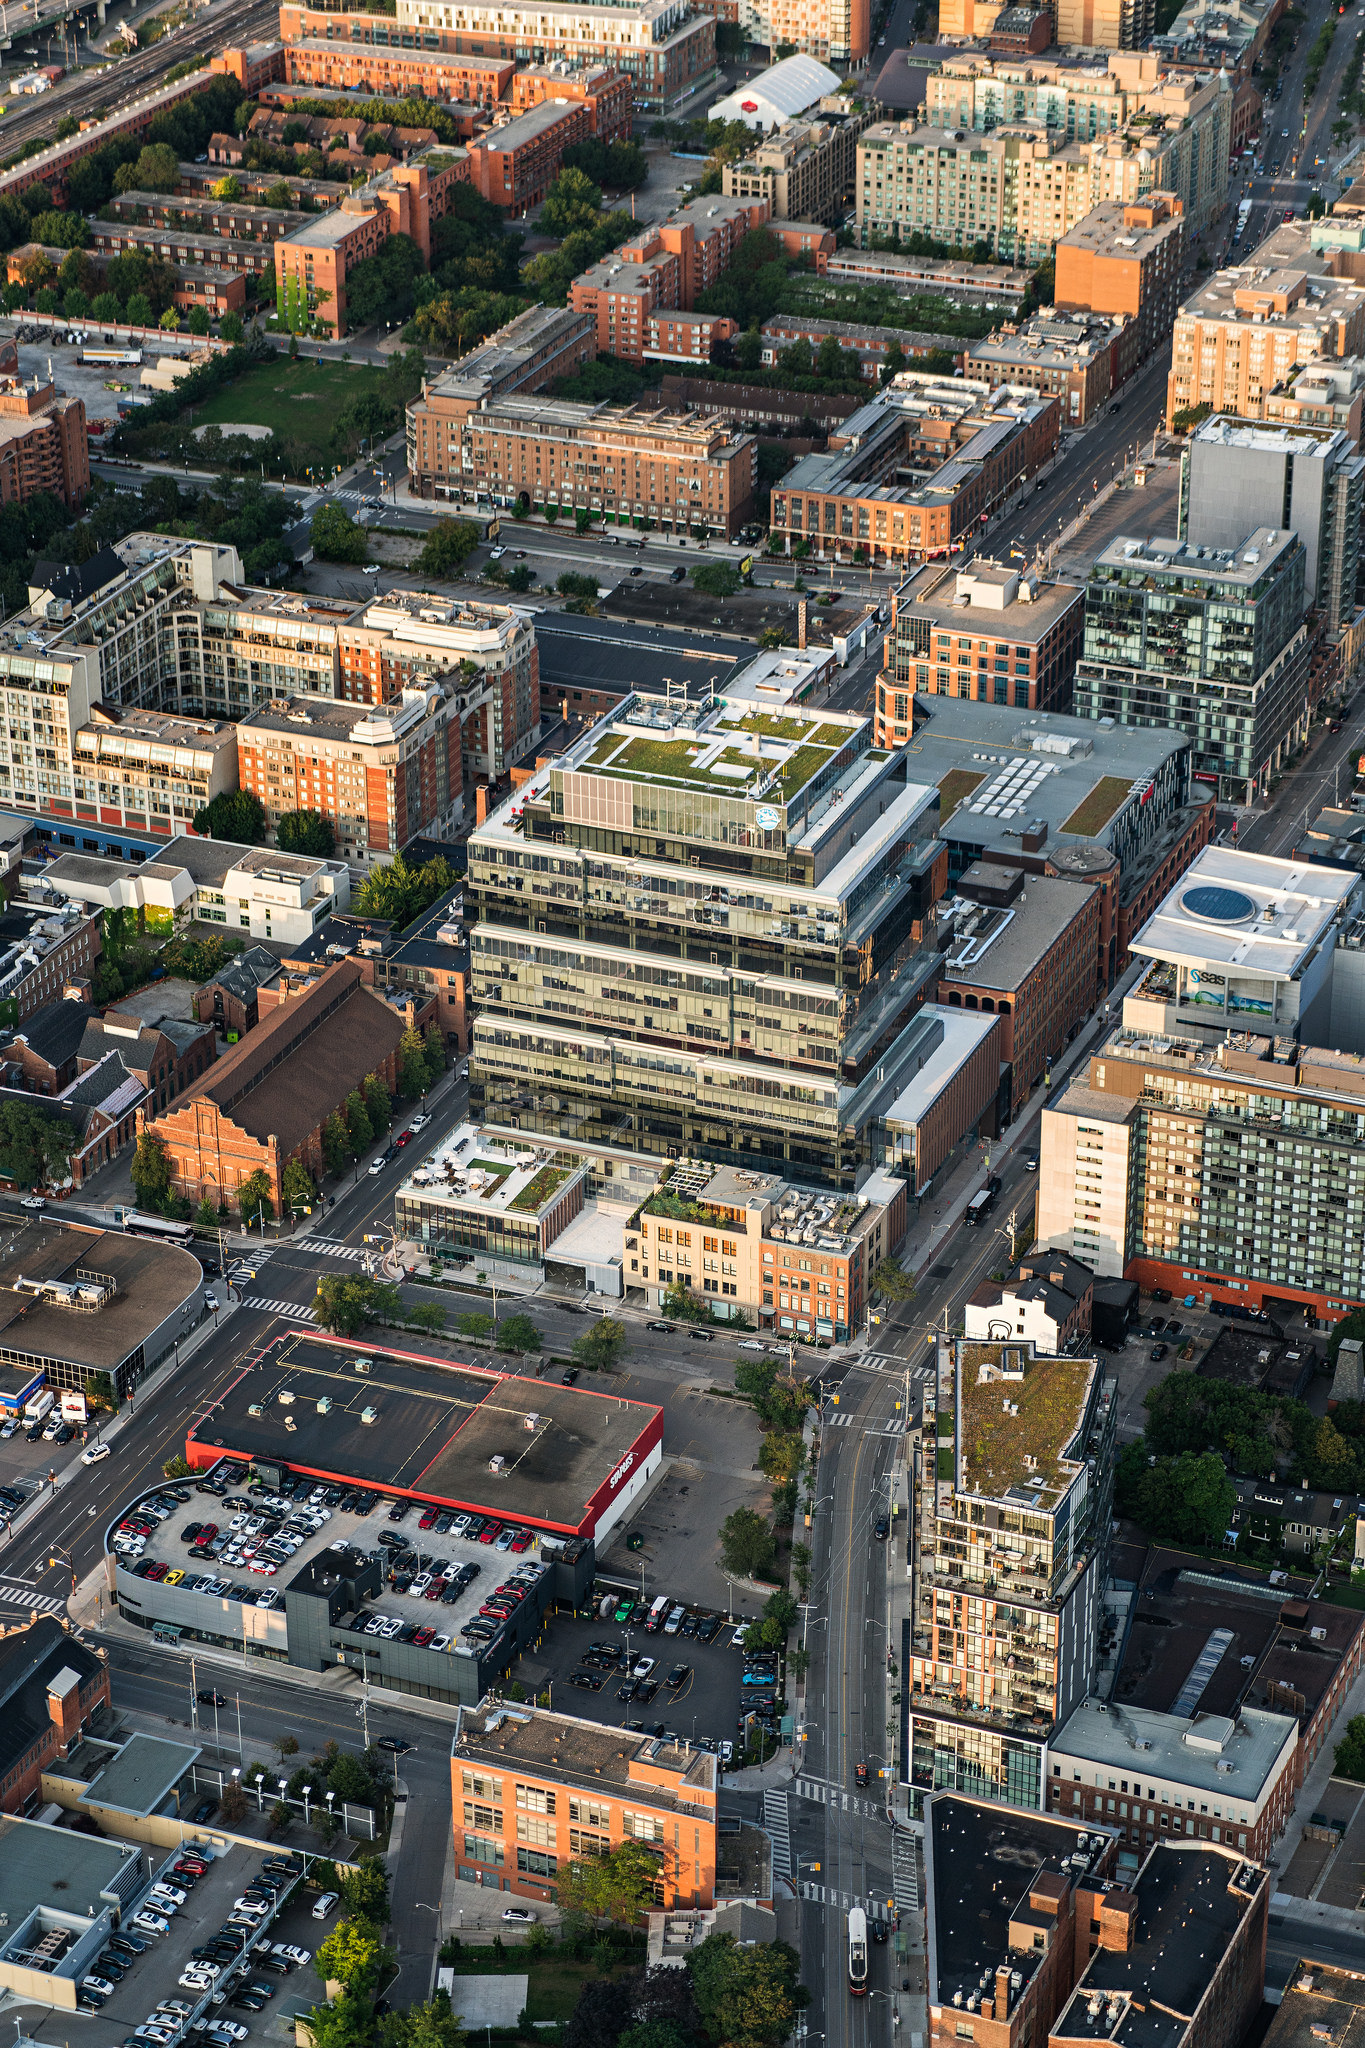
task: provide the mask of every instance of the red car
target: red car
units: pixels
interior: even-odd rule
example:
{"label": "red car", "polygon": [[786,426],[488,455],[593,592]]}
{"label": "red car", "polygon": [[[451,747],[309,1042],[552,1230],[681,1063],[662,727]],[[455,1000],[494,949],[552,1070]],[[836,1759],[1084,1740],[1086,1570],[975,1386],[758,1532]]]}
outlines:
{"label": "red car", "polygon": [[428,1627],[421,1627],[412,1638],[412,1646],[417,1647],[424,1647],[433,1640],[436,1632],[434,1628]]}
{"label": "red car", "polygon": [[479,1543],[490,1546],[501,1532],[501,1525],[495,1521],[487,1524],[480,1534]]}
{"label": "red car", "polygon": [[447,1582],[444,1578],[436,1578],[427,1589],[424,1596],[429,1601],[438,1600],[444,1592]]}
{"label": "red car", "polygon": [[151,1581],[158,1582],[165,1578],[171,1566],[163,1562],[156,1562],[151,1568],[146,1575]]}
{"label": "red car", "polygon": [[394,1142],[396,1148],[402,1148],[412,1141],[414,1134],[411,1130],[405,1130],[398,1135]]}
{"label": "red car", "polygon": [[519,1554],[524,1552],[530,1547],[532,1539],[530,1533],[523,1530],[516,1536],[510,1546],[511,1552]]}
{"label": "red car", "polygon": [[504,1584],[498,1587],[493,1597],[519,1604],[525,1599],[525,1593],[521,1589],[509,1586]]}
{"label": "red car", "polygon": [[438,1517],[438,1510],[430,1507],[419,1519],[418,1527],[423,1530],[432,1529]]}
{"label": "red car", "polygon": [[490,1602],[482,1606],[479,1610],[479,1614],[486,1619],[500,1621],[505,1621],[514,1610],[505,1604]]}

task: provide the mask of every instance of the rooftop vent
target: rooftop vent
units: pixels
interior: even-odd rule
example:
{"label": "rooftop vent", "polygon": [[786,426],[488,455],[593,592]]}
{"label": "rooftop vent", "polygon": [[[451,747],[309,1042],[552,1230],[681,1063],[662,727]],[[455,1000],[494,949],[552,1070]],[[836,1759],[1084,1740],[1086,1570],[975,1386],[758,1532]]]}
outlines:
{"label": "rooftop vent", "polygon": [[318,1415],[325,1415],[330,1413],[333,1404],[329,1395],[323,1395],[317,1399],[316,1408]]}
{"label": "rooftop vent", "polygon": [[361,1412],[360,1420],[362,1424],[371,1425],[378,1419],[378,1410],[372,1405],[367,1405]]}
{"label": "rooftop vent", "polygon": [[358,1357],[354,1362],[354,1372],[367,1375],[372,1372],[373,1360],[368,1357]]}

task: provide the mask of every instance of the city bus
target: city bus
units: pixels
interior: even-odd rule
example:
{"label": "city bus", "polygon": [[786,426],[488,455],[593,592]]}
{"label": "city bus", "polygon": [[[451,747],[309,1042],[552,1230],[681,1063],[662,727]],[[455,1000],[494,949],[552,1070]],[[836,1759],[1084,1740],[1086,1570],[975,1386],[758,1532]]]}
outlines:
{"label": "city bus", "polygon": [[115,1208],[115,1221],[128,1233],[192,1247],[195,1234],[191,1224],[128,1209]]}

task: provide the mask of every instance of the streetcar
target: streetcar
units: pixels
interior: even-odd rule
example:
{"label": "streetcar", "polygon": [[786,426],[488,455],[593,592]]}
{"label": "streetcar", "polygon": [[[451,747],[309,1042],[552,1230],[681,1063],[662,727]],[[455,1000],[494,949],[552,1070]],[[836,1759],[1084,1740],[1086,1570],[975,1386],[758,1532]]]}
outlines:
{"label": "streetcar", "polygon": [[866,1996],[868,1989],[867,1913],[861,1908],[855,1907],[848,1912],[847,1940],[848,1944],[848,1989],[854,1997]]}

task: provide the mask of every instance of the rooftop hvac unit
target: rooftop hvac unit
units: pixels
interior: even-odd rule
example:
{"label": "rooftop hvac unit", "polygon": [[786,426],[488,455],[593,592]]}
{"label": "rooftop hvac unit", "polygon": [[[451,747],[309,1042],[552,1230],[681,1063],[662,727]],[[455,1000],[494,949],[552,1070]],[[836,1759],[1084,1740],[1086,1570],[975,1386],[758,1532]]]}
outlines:
{"label": "rooftop hvac unit", "polygon": [[372,1425],[378,1418],[378,1411],[373,1405],[368,1405],[361,1411],[360,1422],[365,1425]]}
{"label": "rooftop hvac unit", "polygon": [[524,1429],[528,1432],[534,1432],[540,1424],[542,1418],[537,1412],[528,1412],[524,1419]]}
{"label": "rooftop hvac unit", "polygon": [[263,1409],[262,1404],[258,1403],[249,1404],[248,1414],[253,1417],[260,1417],[263,1413]]}
{"label": "rooftop hvac unit", "polygon": [[357,1357],[354,1362],[355,1373],[368,1375],[372,1372],[373,1360],[368,1357]]}
{"label": "rooftop hvac unit", "polygon": [[500,1475],[506,1469],[506,1458],[501,1454],[495,1454],[489,1461],[489,1472]]}
{"label": "rooftop hvac unit", "polygon": [[295,1399],[295,1395],[291,1392],[287,1391],[282,1391],[276,1396],[279,1404],[286,1407],[292,1405]]}
{"label": "rooftop hvac unit", "polygon": [[332,1403],[330,1396],[324,1395],[317,1399],[316,1407],[318,1415],[326,1415],[331,1411]]}

